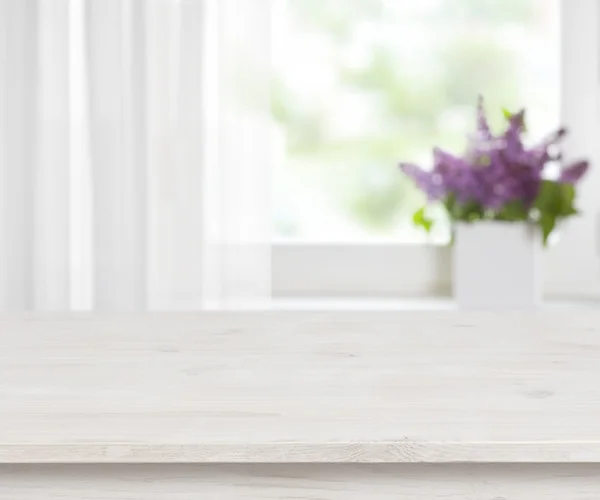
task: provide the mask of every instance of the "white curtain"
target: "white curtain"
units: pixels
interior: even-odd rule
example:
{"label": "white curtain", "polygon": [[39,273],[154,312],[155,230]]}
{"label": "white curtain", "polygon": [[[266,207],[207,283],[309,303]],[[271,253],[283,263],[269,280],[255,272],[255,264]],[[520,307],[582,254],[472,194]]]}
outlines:
{"label": "white curtain", "polygon": [[270,207],[269,184],[272,153],[269,114],[270,0],[0,0],[0,257],[0,310],[66,310],[71,309],[126,310],[266,307],[270,292]]}

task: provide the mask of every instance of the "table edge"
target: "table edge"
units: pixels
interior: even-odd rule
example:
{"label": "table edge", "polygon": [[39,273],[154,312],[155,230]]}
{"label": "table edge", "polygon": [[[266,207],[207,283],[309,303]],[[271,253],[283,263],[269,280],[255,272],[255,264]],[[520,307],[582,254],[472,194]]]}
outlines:
{"label": "table edge", "polygon": [[214,464],[248,464],[271,463],[275,464],[292,463],[302,464],[315,463],[335,463],[358,464],[362,463],[403,464],[418,463],[422,464],[465,463],[600,463],[600,441],[559,442],[421,442],[405,440],[378,442],[289,442],[255,443],[156,444],[109,443],[81,444],[0,444],[0,464]]}

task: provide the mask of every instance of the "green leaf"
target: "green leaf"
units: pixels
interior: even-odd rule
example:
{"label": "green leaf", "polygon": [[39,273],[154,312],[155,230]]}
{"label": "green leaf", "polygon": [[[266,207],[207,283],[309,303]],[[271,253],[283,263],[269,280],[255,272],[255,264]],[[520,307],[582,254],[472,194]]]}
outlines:
{"label": "green leaf", "polygon": [[557,215],[561,210],[561,200],[560,185],[556,182],[548,180],[544,180],[541,185],[538,195],[535,202],[535,206],[542,214],[547,213]]}
{"label": "green leaf", "polygon": [[543,243],[545,247],[548,242],[549,237],[553,231],[556,225],[556,217],[548,214],[543,214],[540,219],[540,225],[542,230],[543,238]]}
{"label": "green leaf", "polygon": [[546,244],[550,235],[559,220],[579,214],[574,205],[575,199],[575,189],[573,185],[549,180],[544,180],[542,184],[535,203],[535,208],[539,209],[539,224],[542,229],[544,240],[544,244]]}
{"label": "green leaf", "polygon": [[482,207],[478,203],[474,202],[468,202],[459,206],[459,215],[460,219],[469,222],[474,222],[480,220],[484,218],[484,211]]}
{"label": "green leaf", "polygon": [[516,200],[508,203],[503,207],[495,218],[502,221],[524,221],[528,220],[528,211],[524,205],[521,201]]}
{"label": "green leaf", "polygon": [[453,194],[449,194],[444,201],[444,205],[449,215],[451,220],[455,220],[457,219],[456,214],[457,216],[456,211],[457,203],[456,196]]}
{"label": "green leaf", "polygon": [[559,184],[560,188],[560,216],[567,217],[573,215],[578,212],[574,209],[575,191],[575,187],[571,184],[561,183],[563,184]]}
{"label": "green leaf", "polygon": [[[515,113],[510,112],[508,109],[503,107],[502,110],[503,115],[506,120],[506,121],[510,121],[515,115]],[[525,118],[523,118],[522,128],[523,132],[527,132],[527,126],[525,120]]]}
{"label": "green leaf", "polygon": [[509,121],[512,119],[513,115],[514,114],[507,109],[503,107],[502,110],[503,115],[506,120]]}
{"label": "green leaf", "polygon": [[413,217],[413,221],[416,226],[424,228],[427,233],[431,233],[430,232],[433,226],[433,220],[426,217],[425,212],[425,206],[414,213]]}
{"label": "green leaf", "polygon": [[451,194],[445,199],[444,204],[452,221],[473,222],[486,218],[483,208],[478,203],[471,201],[464,203],[459,203],[456,199],[455,195]]}
{"label": "green leaf", "polygon": [[578,213],[574,206],[575,196],[575,189],[573,185],[548,180],[544,180],[542,184],[535,203],[535,207],[542,213],[546,213],[551,214],[557,217],[567,217]]}

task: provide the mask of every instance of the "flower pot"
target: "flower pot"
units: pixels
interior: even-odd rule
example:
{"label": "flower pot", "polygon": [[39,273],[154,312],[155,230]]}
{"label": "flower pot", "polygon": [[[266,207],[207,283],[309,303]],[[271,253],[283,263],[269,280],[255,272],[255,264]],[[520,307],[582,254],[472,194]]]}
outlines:
{"label": "flower pot", "polygon": [[542,246],[541,237],[536,226],[520,223],[487,221],[470,224],[457,224],[456,229],[453,262],[453,273],[454,295],[460,309],[529,309],[537,307],[541,302],[541,272]]}

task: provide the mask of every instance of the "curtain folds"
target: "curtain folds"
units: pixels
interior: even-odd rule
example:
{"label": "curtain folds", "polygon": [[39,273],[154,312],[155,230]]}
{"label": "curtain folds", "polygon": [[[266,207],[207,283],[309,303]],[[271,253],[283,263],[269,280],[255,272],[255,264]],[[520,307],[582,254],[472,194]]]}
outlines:
{"label": "curtain folds", "polygon": [[0,157],[0,310],[85,310],[228,309],[267,306],[270,293],[270,206],[269,185],[272,154],[270,120],[270,0],[0,0]]}

